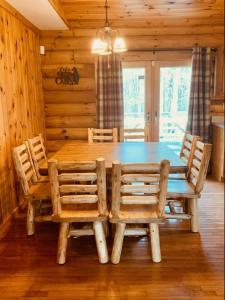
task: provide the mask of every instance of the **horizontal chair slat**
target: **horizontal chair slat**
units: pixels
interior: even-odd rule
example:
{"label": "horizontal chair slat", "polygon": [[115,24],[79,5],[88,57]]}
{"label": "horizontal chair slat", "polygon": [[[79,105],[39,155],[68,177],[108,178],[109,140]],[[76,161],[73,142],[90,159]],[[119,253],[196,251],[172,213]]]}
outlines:
{"label": "horizontal chair slat", "polygon": [[96,162],[90,161],[88,162],[65,162],[57,163],[56,166],[59,169],[57,170],[64,171],[62,170],[67,171],[79,170],[86,171],[92,171],[96,169]]}
{"label": "horizontal chair slat", "polygon": [[62,196],[60,199],[61,203],[64,204],[91,204],[96,203],[98,202],[98,198],[97,195],[71,195],[67,196]]}
{"label": "horizontal chair slat", "polygon": [[45,156],[43,152],[41,152],[37,154],[36,153],[35,157],[37,161],[40,161],[41,159],[45,159]]}
{"label": "horizontal chair slat", "polygon": [[202,152],[201,152],[198,150],[196,150],[194,154],[194,156],[198,158],[200,160],[201,160],[203,155]]}
{"label": "horizontal chair slat", "polygon": [[190,134],[186,134],[185,138],[187,139],[185,140],[190,140],[188,141],[192,142],[194,138],[194,136]]}
{"label": "horizontal chair slat", "polygon": [[93,136],[93,140],[111,140],[114,138],[111,136]]}
{"label": "horizontal chair slat", "polygon": [[95,185],[61,185],[59,188],[60,192],[63,193],[95,193],[97,190],[97,186]]}
{"label": "horizontal chair slat", "polygon": [[205,145],[203,144],[205,143],[200,142],[199,140],[196,144],[196,147],[201,150],[203,150]]}
{"label": "horizontal chair slat", "polygon": [[142,164],[123,164],[121,168],[122,172],[128,172],[132,173],[143,172],[158,172],[160,171],[160,167],[159,164],[155,163],[149,164],[144,163]]}
{"label": "horizontal chair slat", "polygon": [[124,129],[124,133],[133,133],[134,132],[139,133],[140,132],[144,132],[144,129],[136,128],[134,129]]}
{"label": "horizontal chair slat", "polygon": [[199,161],[196,159],[193,160],[193,165],[198,169],[200,169],[201,165],[200,161]]}
{"label": "horizontal chair slat", "polygon": [[39,135],[35,137],[34,137],[30,140],[32,140],[32,143],[33,145],[37,143],[38,142],[40,142],[40,135]]}
{"label": "horizontal chair slat", "polygon": [[30,169],[32,168],[30,167],[32,167],[30,162],[29,161],[27,162],[23,165],[23,169],[25,173]]}
{"label": "horizontal chair slat", "polygon": [[199,172],[196,168],[192,167],[191,169],[191,173],[196,177],[198,177],[199,173]]}
{"label": "horizontal chair slat", "polygon": [[187,141],[186,140],[184,144],[185,146],[185,147],[189,149],[190,151],[192,147],[192,144],[189,142]]}
{"label": "horizontal chair slat", "polygon": [[190,154],[190,151],[186,149],[184,149],[183,152],[185,156],[185,157],[189,158]]}
{"label": "horizontal chair slat", "polygon": [[24,153],[24,154],[20,156],[20,161],[21,159],[22,164],[29,159],[29,157],[27,153]]}
{"label": "horizontal chair slat", "polygon": [[67,173],[65,174],[60,174],[58,177],[60,182],[73,181],[96,181],[97,177],[97,174],[95,173]]}
{"label": "horizontal chair slat", "polygon": [[105,134],[109,133],[113,133],[113,130],[111,129],[93,129],[93,133],[98,134],[107,133]]}
{"label": "horizontal chair slat", "polygon": [[158,193],[159,191],[159,186],[157,185],[125,185],[121,186],[121,193],[125,193],[129,194],[130,193]]}
{"label": "horizontal chair slat", "polygon": [[121,204],[130,205],[139,205],[157,204],[158,202],[158,198],[155,196],[122,196],[121,199]]}
{"label": "horizontal chair slat", "polygon": [[30,169],[25,175],[27,181],[29,181],[32,177],[34,174],[33,169]]}
{"label": "horizontal chair slat", "polygon": [[127,175],[122,175],[121,179],[123,183],[142,182],[155,183],[159,182],[159,176],[151,174],[125,174]]}
{"label": "horizontal chair slat", "polygon": [[34,146],[34,152],[36,153],[41,150],[42,150],[42,144],[37,144],[39,145]]}
{"label": "horizontal chair slat", "polygon": [[186,163],[184,164],[188,164],[188,159],[184,156],[181,157],[181,159],[184,160],[182,161]]}
{"label": "horizontal chair slat", "polygon": [[125,135],[124,138],[127,139],[142,139],[146,137],[143,135],[135,135],[131,134],[129,135]]}

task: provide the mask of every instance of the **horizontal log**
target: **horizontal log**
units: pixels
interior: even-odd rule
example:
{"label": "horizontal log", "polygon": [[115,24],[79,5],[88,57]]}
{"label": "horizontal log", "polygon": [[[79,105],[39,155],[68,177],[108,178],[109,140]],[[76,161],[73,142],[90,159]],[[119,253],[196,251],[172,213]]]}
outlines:
{"label": "horizontal log", "polygon": [[97,203],[98,199],[97,195],[71,195],[67,196],[64,196],[60,198],[62,204],[90,204]]}
{"label": "horizontal log", "polygon": [[55,80],[55,78],[43,78],[43,88],[44,90],[53,91],[81,91],[94,90],[95,88],[95,81],[94,77],[89,77],[91,78],[80,78],[79,83],[80,84],[69,85],[71,84],[57,84]]}
{"label": "horizontal log", "polygon": [[45,107],[45,112],[47,117],[50,116],[71,116],[92,115],[96,115],[96,107],[95,103],[75,103],[73,104],[46,104]]}
{"label": "horizontal log", "polygon": [[92,91],[44,91],[44,99],[46,104],[57,103],[80,103],[84,102],[87,103],[92,102],[96,102],[96,94],[94,90],[90,90]]}
{"label": "horizontal log", "polygon": [[47,128],[87,128],[96,127],[96,117],[95,115],[83,116],[79,116],[77,115],[76,117],[70,116],[54,116],[46,117],[45,122]]}
{"label": "horizontal log", "polygon": [[[95,65],[93,64],[63,64],[64,69],[65,68],[69,68],[71,69],[75,67],[77,70],[80,77],[81,78],[87,78],[94,77],[95,75]],[[61,64],[55,64],[53,65],[42,65],[42,74],[43,78],[54,78],[56,77],[59,70],[62,66]]]}
{"label": "horizontal log", "polygon": [[80,64],[84,63],[85,64],[94,63],[96,58],[96,56],[91,54],[90,50],[88,51],[78,51],[70,50],[66,49],[65,51],[46,51],[45,55],[41,56],[42,64],[42,65],[55,64]]}
{"label": "horizontal log", "polygon": [[[176,35],[179,34],[201,34],[220,33],[224,33],[224,26],[221,24],[217,25],[197,24],[199,25],[173,26],[152,26],[147,28],[139,27],[123,28],[119,28],[120,33],[124,36],[132,36],[137,35],[137,31],[139,36],[159,35],[172,34]],[[86,29],[77,29],[61,31],[51,31],[45,30],[41,32],[42,39],[51,38],[53,39],[58,38],[63,38],[86,37],[91,37],[95,36],[96,30],[95,28],[91,29],[90,27]]]}
{"label": "horizontal log", "polygon": [[47,128],[46,131],[46,136],[48,140],[77,140],[75,139],[82,140],[88,140],[88,129],[86,128]]}
{"label": "horizontal log", "polygon": [[[46,141],[46,146],[48,153],[51,152],[52,154],[58,151],[67,144],[71,143],[71,139],[70,141],[62,140],[47,141],[49,140]],[[85,143],[87,141],[83,140],[76,140],[76,142],[81,142]]]}
{"label": "horizontal log", "polygon": [[60,182],[77,181],[94,181],[98,178],[97,177],[96,173],[63,173],[59,175],[58,178]]}
{"label": "horizontal log", "polygon": [[46,50],[87,50],[91,48],[92,40],[93,36],[92,38],[87,37],[71,38],[65,38],[59,37],[61,38],[48,39],[50,38],[42,38],[41,40],[41,44],[45,46]]}

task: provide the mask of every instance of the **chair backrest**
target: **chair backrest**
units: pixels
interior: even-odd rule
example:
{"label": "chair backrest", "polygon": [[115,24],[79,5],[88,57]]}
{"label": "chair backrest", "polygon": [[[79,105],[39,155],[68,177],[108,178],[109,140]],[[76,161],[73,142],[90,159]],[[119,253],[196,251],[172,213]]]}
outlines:
{"label": "chair backrest", "polygon": [[14,165],[20,182],[24,193],[24,195],[29,195],[29,192],[31,185],[37,182],[37,178],[32,159],[30,155],[30,154],[27,142],[22,145],[14,148],[13,149],[13,155]]}
{"label": "chair backrest", "polygon": [[75,204],[87,207],[93,204],[97,204],[97,209],[99,213],[99,216],[105,216],[107,211],[106,198],[106,177],[105,160],[100,158],[95,161],[83,162],[76,161],[74,162],[59,162],[56,160],[49,160],[48,163],[49,177],[51,188],[52,203],[54,216],[60,217],[61,212],[64,210],[63,205],[70,206],[72,211],[74,203]]}
{"label": "chair backrest", "polygon": [[186,132],[184,136],[183,142],[180,154],[180,158],[185,162],[189,169],[191,164],[191,163],[194,153],[196,146],[196,144],[199,139],[199,137],[198,136],[194,136],[187,132]]}
{"label": "chair backrest", "polygon": [[137,128],[129,129],[121,128],[120,131],[120,142],[129,141],[147,141],[147,128]]}
{"label": "chair backrest", "polygon": [[118,142],[118,132],[117,128],[109,129],[101,129],[89,128],[88,131],[88,141],[89,143],[100,142]]}
{"label": "chair backrest", "polygon": [[170,168],[170,161],[164,160],[160,163],[131,164],[122,164],[119,162],[113,162],[112,173],[112,207],[111,211],[113,216],[117,218],[119,215],[120,209],[122,205],[157,205],[158,216],[161,217],[163,216],[166,202],[169,168]]}
{"label": "chair backrest", "polygon": [[43,139],[42,134],[39,134],[39,135],[31,139],[28,139],[28,142],[29,148],[34,165],[35,170],[37,175],[37,179],[41,177],[39,170],[39,168],[40,164],[47,160],[46,150],[45,148]]}
{"label": "chair backrest", "polygon": [[207,174],[210,158],[211,154],[212,146],[211,144],[205,144],[199,141],[197,141],[195,151],[194,151],[192,159],[190,168],[188,174],[188,181],[193,184],[195,191],[195,192],[199,193],[202,191]]}

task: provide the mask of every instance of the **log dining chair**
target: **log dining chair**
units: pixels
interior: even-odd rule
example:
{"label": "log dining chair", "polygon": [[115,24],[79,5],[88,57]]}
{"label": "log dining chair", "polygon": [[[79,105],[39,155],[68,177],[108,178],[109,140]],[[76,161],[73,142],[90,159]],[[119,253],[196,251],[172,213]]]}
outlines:
{"label": "log dining chair", "polygon": [[109,129],[102,129],[88,128],[88,141],[89,143],[100,142],[114,142],[114,143],[118,142],[118,132],[117,128]]}
{"label": "log dining chair", "polygon": [[28,143],[29,149],[33,162],[38,181],[47,181],[48,179],[48,177],[46,176],[42,176],[40,173],[40,166],[43,162],[47,161],[47,157],[46,150],[44,144],[44,140],[42,134],[40,134],[34,138],[28,139]]}
{"label": "log dining chair", "polygon": [[163,160],[160,164],[156,163],[138,164],[122,164],[119,162],[113,162],[112,171],[112,205],[109,219],[111,223],[116,224],[116,229],[111,259],[113,264],[118,264],[120,260],[124,236],[126,235],[126,224],[149,224],[149,229],[151,237],[152,258],[153,262],[161,262],[161,256],[159,234],[158,224],[164,220],[164,211],[166,200],[168,176],[170,165],[169,161]]}
{"label": "log dining chair", "polygon": [[108,263],[108,252],[106,243],[105,234],[102,223],[108,220],[108,213],[106,201],[106,172],[104,159],[97,159],[97,161],[83,162],[59,162],[56,160],[49,160],[48,165],[52,199],[53,211],[53,221],[60,223],[60,228],[58,244],[57,260],[58,264],[64,264],[66,261],[67,244],[69,236],[77,236],[76,230],[74,231],[72,227],[72,223],[93,223],[92,230],[95,237],[98,254],[100,263]]}
{"label": "log dining chair", "polygon": [[[199,141],[197,141],[195,150],[193,154],[192,159],[188,173],[187,180],[169,180],[168,186],[167,200],[171,208],[172,207],[174,208],[166,216],[167,218],[180,219],[191,219],[191,232],[199,232],[198,207],[198,200],[201,196],[201,192],[203,188],[207,173],[211,153],[212,145],[210,144],[205,144]],[[176,213],[176,205],[172,206],[172,202],[180,202],[183,208],[183,212]]]}
{"label": "log dining chair", "polygon": [[[191,164],[192,160],[196,147],[196,143],[200,138],[201,137],[192,135],[188,132],[185,132],[181,149],[180,153],[180,157],[183,162],[187,165],[189,171]],[[187,173],[183,174],[171,174],[169,175],[169,179],[181,180],[185,180],[187,178],[188,170]]]}
{"label": "log dining chair", "polygon": [[147,128],[137,128],[129,129],[121,128],[120,131],[120,142],[135,141],[147,141]]}
{"label": "log dining chair", "polygon": [[34,235],[35,231],[35,222],[51,221],[51,217],[52,213],[51,204],[50,187],[48,182],[38,182],[32,159],[31,158],[27,143],[25,143],[20,146],[13,148],[13,155],[14,163],[18,178],[23,190],[24,198],[28,201],[27,220],[27,235]]}

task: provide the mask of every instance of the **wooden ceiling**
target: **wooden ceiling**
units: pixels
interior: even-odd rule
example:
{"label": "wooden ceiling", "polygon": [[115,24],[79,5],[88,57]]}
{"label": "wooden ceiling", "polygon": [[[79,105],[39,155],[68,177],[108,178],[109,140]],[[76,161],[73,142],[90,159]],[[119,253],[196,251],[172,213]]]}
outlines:
{"label": "wooden ceiling", "polygon": [[[216,25],[222,25],[224,22],[224,0],[108,0],[110,24],[115,27],[135,27],[168,26],[175,26]],[[103,27],[105,16],[104,6],[105,4],[105,0],[59,0],[61,6],[67,20],[72,28],[88,28]]]}

